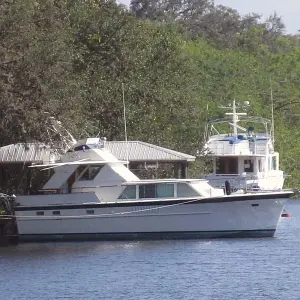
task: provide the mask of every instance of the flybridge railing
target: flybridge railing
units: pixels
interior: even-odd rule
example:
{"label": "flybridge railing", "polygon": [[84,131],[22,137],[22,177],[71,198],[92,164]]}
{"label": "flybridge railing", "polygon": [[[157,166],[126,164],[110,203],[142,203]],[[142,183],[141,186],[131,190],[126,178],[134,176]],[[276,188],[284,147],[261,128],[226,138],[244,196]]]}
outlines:
{"label": "flybridge railing", "polygon": [[[258,180],[263,178],[259,177],[256,175],[251,175],[247,174],[246,176],[242,176],[239,174],[217,174],[212,176],[216,176],[216,178],[212,178],[208,175],[207,178],[212,185],[219,188],[225,188],[225,181],[229,181],[231,185],[232,190],[236,191],[237,190],[241,189],[248,190],[252,190],[259,189],[258,182]],[[278,178],[278,176],[274,175],[275,176],[269,175],[267,176],[270,180]]]}
{"label": "flybridge railing", "polygon": [[230,144],[230,142],[228,141],[212,140],[207,147],[207,155],[217,155],[215,156],[222,155],[229,155],[233,154],[238,155],[251,155],[255,154],[262,155],[266,155],[269,153],[269,149],[267,143],[261,145],[256,142],[239,143],[235,144],[236,143]]}
{"label": "flybridge railing", "polygon": [[[224,135],[229,133],[229,135],[233,135],[232,118],[226,117],[222,118],[209,121],[205,124],[204,140],[207,141],[214,135]],[[260,117],[248,116],[239,116],[238,121],[238,127],[241,128],[246,124],[246,127],[241,134],[245,134],[247,132],[246,128],[250,125],[254,124],[258,124],[259,129],[256,131],[254,127],[254,132],[264,134],[267,138],[272,138],[272,130],[271,121],[268,119]],[[230,132],[228,132],[228,126],[230,126]],[[227,130],[224,127],[226,124]]]}
{"label": "flybridge railing", "polygon": [[230,145],[228,141],[214,141],[216,142],[211,142],[208,148],[208,155],[210,154],[218,156],[219,155],[229,155],[233,154],[240,155],[246,155],[255,154],[255,150],[253,154],[248,144],[231,144]]}

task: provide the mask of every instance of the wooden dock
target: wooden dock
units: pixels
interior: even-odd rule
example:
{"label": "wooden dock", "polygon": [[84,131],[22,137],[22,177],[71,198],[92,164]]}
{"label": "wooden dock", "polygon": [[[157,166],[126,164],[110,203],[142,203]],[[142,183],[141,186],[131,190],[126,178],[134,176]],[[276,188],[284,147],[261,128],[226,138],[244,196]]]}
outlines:
{"label": "wooden dock", "polygon": [[0,193],[0,246],[4,246],[18,243],[18,231],[16,219],[14,211],[15,201],[15,196],[11,196],[6,194]]}
{"label": "wooden dock", "polygon": [[4,246],[13,245],[18,243],[18,232],[17,227],[16,220],[14,216],[1,216],[0,214],[0,246]]}

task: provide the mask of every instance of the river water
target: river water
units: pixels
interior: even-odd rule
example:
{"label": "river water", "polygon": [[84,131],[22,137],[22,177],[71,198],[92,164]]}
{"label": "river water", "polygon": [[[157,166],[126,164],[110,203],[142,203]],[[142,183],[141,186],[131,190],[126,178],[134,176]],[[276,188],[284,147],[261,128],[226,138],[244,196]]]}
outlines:
{"label": "river water", "polygon": [[117,299],[164,299],[220,299],[224,300],[241,299],[300,299],[300,201],[290,201],[286,209],[293,214],[291,218],[282,218],[274,238],[248,239],[187,240],[167,241],[125,242],[102,242],[21,244],[17,246],[0,248],[0,299]]}

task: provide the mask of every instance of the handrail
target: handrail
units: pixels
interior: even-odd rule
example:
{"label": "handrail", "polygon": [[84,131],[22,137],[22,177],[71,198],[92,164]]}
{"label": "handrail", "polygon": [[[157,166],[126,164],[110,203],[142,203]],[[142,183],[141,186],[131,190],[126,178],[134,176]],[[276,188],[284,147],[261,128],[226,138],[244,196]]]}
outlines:
{"label": "handrail", "polygon": [[[247,174],[246,176],[242,176],[239,174],[213,174],[213,176],[220,176],[220,178],[208,178],[209,182],[215,182],[217,183],[217,187],[222,188],[226,187],[225,186],[225,176],[229,178],[227,180],[231,183],[233,188],[238,189],[242,189],[251,190],[256,188],[256,185],[258,188],[258,180],[262,178],[264,178],[257,175],[251,175]],[[278,176],[273,175],[270,176],[267,177],[270,178],[277,178]]]}

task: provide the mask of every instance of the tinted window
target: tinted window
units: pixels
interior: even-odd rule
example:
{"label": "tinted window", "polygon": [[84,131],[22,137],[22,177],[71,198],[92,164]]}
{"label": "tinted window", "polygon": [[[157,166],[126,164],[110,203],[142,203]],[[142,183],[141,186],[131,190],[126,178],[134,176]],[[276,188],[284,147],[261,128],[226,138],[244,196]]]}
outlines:
{"label": "tinted window", "polygon": [[178,183],[177,186],[177,197],[192,197],[199,196],[199,194],[188,185],[185,183]]}
{"label": "tinted window", "polygon": [[44,214],[44,212],[42,211],[37,211],[36,214],[38,216],[43,216]]}
{"label": "tinted window", "polygon": [[238,160],[237,158],[219,157],[217,161],[217,168],[216,173],[219,174],[238,174]]}
{"label": "tinted window", "polygon": [[258,169],[260,173],[262,170],[262,164],[260,158],[258,161]]}
{"label": "tinted window", "polygon": [[127,186],[119,197],[119,199],[136,199],[136,186],[134,185],[129,185],[131,186]]}
{"label": "tinted window", "polygon": [[174,184],[172,183],[161,183],[156,185],[156,198],[163,198],[174,197]]}
{"label": "tinted window", "polygon": [[251,160],[244,160],[244,171],[247,172],[253,172],[253,161]]}
{"label": "tinted window", "polygon": [[89,168],[87,168],[84,173],[80,176],[79,181],[89,180]]}
{"label": "tinted window", "polygon": [[76,147],[75,146],[74,151],[78,151],[90,149],[90,147],[86,145],[81,145]]}
{"label": "tinted window", "polygon": [[98,174],[102,168],[104,166],[93,166],[89,168],[89,172],[90,172],[89,176],[89,180],[93,180]]}
{"label": "tinted window", "polygon": [[276,170],[277,168],[277,163],[276,156],[274,156],[273,155],[272,160],[271,170]]}
{"label": "tinted window", "polygon": [[60,211],[53,211],[52,214],[55,215],[60,215]]}
{"label": "tinted window", "polygon": [[156,196],[156,185],[154,184],[148,184],[144,185],[140,185],[139,188],[139,198],[155,198]]}
{"label": "tinted window", "polygon": [[104,166],[90,166],[90,167],[86,169],[84,173],[80,176],[79,180],[81,181],[86,180],[93,180],[98,174],[102,168]]}

